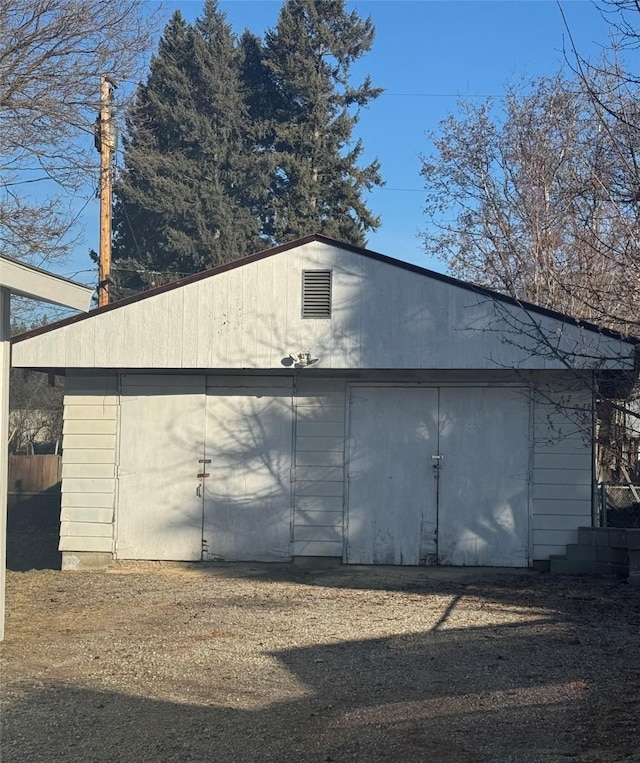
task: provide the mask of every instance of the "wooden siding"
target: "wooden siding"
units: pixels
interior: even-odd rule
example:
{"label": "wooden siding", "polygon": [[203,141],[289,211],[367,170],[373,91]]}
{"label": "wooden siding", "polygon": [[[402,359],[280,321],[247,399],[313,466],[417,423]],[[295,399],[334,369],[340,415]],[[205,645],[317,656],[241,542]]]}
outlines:
{"label": "wooden siding", "polygon": [[208,378],[206,402],[206,458],[211,460],[205,469],[210,475],[204,482],[204,518],[201,524],[203,559],[222,561],[276,561],[289,560],[291,555],[292,503],[292,401],[293,377],[289,376],[271,379],[245,378],[245,385],[241,386],[236,378],[231,386],[221,386],[219,378]]}
{"label": "wooden siding", "polygon": [[62,495],[60,550],[71,552],[112,552],[116,466],[116,436],[118,401],[117,376],[103,374],[89,375],[68,373],[66,383],[63,432]]}
{"label": "wooden siding", "polygon": [[[13,366],[82,368],[177,369],[282,369],[290,353],[308,349],[319,358],[318,369],[418,369],[563,368],[563,362],[532,346],[535,325],[548,334],[560,350],[586,356],[575,360],[577,366],[632,367],[632,345],[564,322],[559,318],[535,314],[464,287],[316,240],[211,276],[15,343],[13,347]],[[302,270],[332,271],[332,314],[330,319],[304,319],[301,313]]]}
{"label": "wooden siding", "polygon": [[296,415],[295,432],[293,555],[298,556],[320,556],[343,557],[344,455],[345,431],[345,381],[324,380],[301,376],[298,381],[294,402]]}
{"label": "wooden siding", "polygon": [[201,375],[123,374],[120,379],[120,410],[118,488],[115,552],[117,560],[132,559],[194,561],[202,559],[202,497],[197,494],[198,475],[203,465],[198,461],[204,457],[204,427],[205,377]]}
{"label": "wooden siding", "polygon": [[[523,378],[540,390],[532,406],[532,471],[530,533],[533,560],[544,560],[551,554],[564,552],[565,544],[577,541],[577,527],[591,524],[592,448],[571,418],[563,413],[561,406],[584,405],[589,421],[590,397],[586,388],[569,390],[567,385],[574,377],[569,373],[534,372]],[[296,375],[294,398],[295,440],[292,476],[294,488],[293,507],[293,555],[342,557],[344,512],[345,406],[346,379],[319,378],[306,371]],[[63,483],[60,550],[67,551],[112,551],[116,465],[116,435],[97,430],[114,429],[120,405],[115,376],[70,374],[67,381],[63,462]],[[471,372],[450,374],[429,372],[406,374],[364,371],[358,374],[358,381],[392,383],[410,380],[440,385],[469,383],[477,385],[483,373]],[[215,395],[215,387],[249,386],[256,388],[291,384],[291,377],[220,375],[207,377],[207,392]],[[510,378],[495,371],[487,374],[488,385],[495,381],[495,375]]]}
{"label": "wooden siding", "polygon": [[534,439],[533,458],[533,507],[532,528],[533,560],[547,560],[551,554],[564,554],[566,543],[577,543],[577,527],[590,526],[592,521],[593,473],[593,453],[591,445],[591,396],[586,388],[577,388],[571,374],[557,374],[554,381],[541,375],[534,401],[533,434]]}

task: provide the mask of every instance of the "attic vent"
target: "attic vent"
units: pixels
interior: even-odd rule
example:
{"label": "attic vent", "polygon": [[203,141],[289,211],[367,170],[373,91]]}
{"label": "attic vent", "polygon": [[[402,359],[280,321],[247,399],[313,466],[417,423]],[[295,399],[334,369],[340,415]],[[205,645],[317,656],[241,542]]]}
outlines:
{"label": "attic vent", "polygon": [[303,270],[303,276],[302,299],[302,318],[331,318],[331,270]]}

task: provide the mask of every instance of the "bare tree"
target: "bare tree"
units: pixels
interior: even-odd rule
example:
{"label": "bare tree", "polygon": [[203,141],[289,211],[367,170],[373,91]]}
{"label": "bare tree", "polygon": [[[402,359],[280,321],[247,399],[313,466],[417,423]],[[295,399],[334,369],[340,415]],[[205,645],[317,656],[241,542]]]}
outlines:
{"label": "bare tree", "polygon": [[50,385],[47,375],[40,372],[21,369],[11,369],[10,392],[9,438],[8,449],[11,454],[33,454],[37,447],[47,447],[47,452],[56,452],[62,441],[64,380],[57,378],[55,386]]}
{"label": "bare tree", "polygon": [[[560,4],[569,44],[565,52],[567,61],[599,124],[600,129],[607,134],[612,151],[609,172],[603,176],[603,190],[615,203],[616,221],[620,229],[617,248],[610,253],[612,259],[624,265],[633,294],[640,288],[640,72],[638,53],[640,49],[640,0],[599,0],[596,4],[603,18],[609,25],[609,41],[602,55],[595,60],[586,58],[576,46],[572,33]],[[605,389],[599,389],[599,440],[600,460],[605,479],[616,478],[620,480],[640,479],[640,383],[637,378],[640,367],[640,346],[632,386],[625,400],[617,399]],[[637,301],[632,299],[628,306],[635,317],[629,332],[639,336],[638,321],[640,317]],[[628,292],[623,280],[618,283],[622,296]]]}
{"label": "bare tree", "polygon": [[[525,309],[528,301],[631,337],[640,336],[640,77],[637,72],[637,52],[640,45],[640,0],[603,0],[599,6],[611,29],[610,45],[595,60],[586,60],[574,46],[569,27],[567,57],[572,72],[510,89],[500,104],[488,100],[480,105],[461,102],[459,113],[444,120],[432,138],[436,151],[423,159],[429,226],[424,234],[426,250],[441,257],[455,275],[511,295],[525,307],[511,332],[511,341],[573,369],[572,358],[543,333],[535,312]],[[625,476],[637,457],[629,447],[640,438],[640,396],[637,381],[638,365],[630,369],[628,359],[619,358],[626,373],[601,373],[595,358],[589,375],[577,370],[583,381],[592,378],[599,408],[599,461],[601,478]],[[576,412],[576,426],[591,424]]]}
{"label": "bare tree", "polygon": [[[437,153],[423,159],[422,171],[427,191],[426,210],[430,225],[424,235],[426,250],[441,257],[455,275],[539,305],[630,334],[640,328],[640,260],[638,256],[638,208],[633,200],[633,158],[639,150],[638,135],[630,132],[622,139],[609,117],[595,113],[591,99],[572,81],[559,77],[535,80],[525,92],[513,87],[507,93],[500,109],[490,99],[479,105],[460,103],[460,116],[450,116],[441,123],[439,133],[431,135]],[[626,95],[618,97],[620,108],[633,108]],[[601,74],[599,88],[609,87]]]}
{"label": "bare tree", "polygon": [[41,263],[64,258],[70,247],[76,219],[83,206],[96,189],[97,173],[93,141],[94,123],[97,114],[101,74],[109,74],[116,80],[134,78],[150,45],[153,20],[144,14],[144,5],[134,0],[0,0],[0,248],[4,254]]}

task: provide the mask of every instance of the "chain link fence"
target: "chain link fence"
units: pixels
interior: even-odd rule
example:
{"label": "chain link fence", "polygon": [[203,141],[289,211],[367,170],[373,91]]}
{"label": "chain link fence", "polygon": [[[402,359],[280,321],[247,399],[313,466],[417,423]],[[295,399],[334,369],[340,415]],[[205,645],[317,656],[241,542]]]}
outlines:
{"label": "chain link fence", "polygon": [[624,528],[640,528],[640,485],[614,485],[603,483],[600,487],[600,510],[601,524],[604,526]]}

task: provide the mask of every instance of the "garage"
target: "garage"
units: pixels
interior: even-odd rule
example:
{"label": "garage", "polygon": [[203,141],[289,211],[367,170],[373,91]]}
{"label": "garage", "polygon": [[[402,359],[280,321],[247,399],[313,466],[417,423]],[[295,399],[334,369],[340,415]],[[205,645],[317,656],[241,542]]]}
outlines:
{"label": "garage", "polygon": [[635,344],[615,333],[392,258],[315,234],[18,336],[12,341],[12,365],[66,375],[60,546],[64,569],[105,566],[116,560],[243,561],[333,560],[355,565],[456,565],[525,567],[544,563],[577,540],[578,528],[594,523],[594,396],[601,373],[611,382],[634,369]]}

